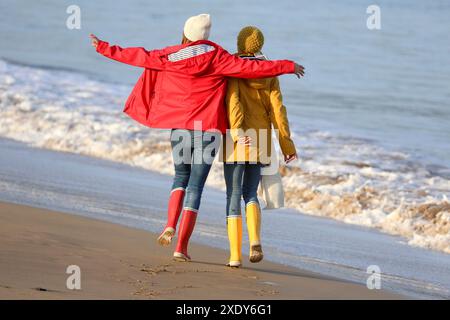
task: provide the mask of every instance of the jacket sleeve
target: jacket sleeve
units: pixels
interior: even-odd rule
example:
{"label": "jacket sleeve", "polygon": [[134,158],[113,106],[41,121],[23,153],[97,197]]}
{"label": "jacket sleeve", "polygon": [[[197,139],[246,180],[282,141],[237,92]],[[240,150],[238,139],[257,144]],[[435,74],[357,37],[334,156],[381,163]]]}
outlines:
{"label": "jacket sleeve", "polygon": [[234,78],[228,80],[228,86],[226,99],[227,113],[229,123],[231,138],[236,142],[239,138],[239,132],[242,127],[244,120],[244,112],[242,104],[240,103],[239,94],[239,88],[238,79],[232,79]]}
{"label": "jacket sleeve", "polygon": [[294,144],[290,136],[289,122],[288,121],[286,108],[283,104],[282,100],[282,96],[278,79],[274,78],[271,85],[270,97],[271,119],[274,128],[278,130],[278,137],[281,149],[284,155],[291,155],[296,153],[296,149]]}
{"label": "jacket sleeve", "polygon": [[108,42],[102,41],[100,40],[97,47],[97,52],[111,59],[127,64],[139,67],[143,67],[151,69],[162,70],[164,69],[164,62],[161,57],[161,50],[148,51],[142,47],[138,47],[122,48],[118,46],[110,46]]}
{"label": "jacket sleeve", "polygon": [[238,78],[261,78],[272,77],[284,74],[294,73],[295,66],[293,61],[287,60],[275,60],[271,61],[243,59],[230,54],[221,48],[221,52],[217,55],[213,64],[214,74]]}

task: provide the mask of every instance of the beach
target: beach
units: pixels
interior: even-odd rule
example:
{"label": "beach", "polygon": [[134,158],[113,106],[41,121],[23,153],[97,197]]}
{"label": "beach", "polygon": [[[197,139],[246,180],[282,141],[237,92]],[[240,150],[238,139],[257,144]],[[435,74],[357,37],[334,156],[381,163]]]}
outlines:
{"label": "beach", "polygon": [[[0,298],[5,299],[230,299],[234,300],[253,299],[391,299],[403,297],[380,290],[370,290],[362,285],[334,279],[298,269],[269,262],[258,264],[245,263],[245,267],[240,269],[229,269],[224,265],[228,252],[197,244],[191,244],[192,262],[183,263],[171,261],[172,247],[160,247],[156,241],[157,234],[87,218],[75,216],[53,211],[0,202]],[[81,290],[69,290],[66,286],[66,270],[69,265],[78,265],[81,271]]]}
{"label": "beach", "polygon": [[[379,0],[383,25],[378,31],[367,28],[367,5],[353,0],[305,2],[299,7],[297,1],[246,3],[198,1],[188,4],[180,0],[143,5],[137,0],[111,5],[105,1],[80,1],[81,29],[69,29],[66,23],[69,2],[52,0],[45,3],[18,1],[0,3],[0,12],[8,12],[0,22],[0,106],[0,247],[0,298],[175,298],[233,298],[236,289],[241,299],[262,298],[376,298],[405,297],[415,299],[450,299],[450,107],[450,66],[447,62],[450,3],[442,0],[431,3],[413,0],[404,3]],[[307,74],[301,80],[291,75],[279,76],[293,140],[300,160],[280,165],[286,207],[275,210],[262,210],[262,233],[265,261],[257,265],[246,264],[243,270],[227,270],[223,265],[227,259],[226,203],[223,164],[215,159],[205,186],[192,243],[194,262],[184,265],[171,262],[171,249],[155,246],[155,238],[166,222],[168,199],[174,173],[168,130],[159,130],[136,123],[123,112],[124,104],[143,69],[111,61],[95,52],[88,40],[91,32],[112,45],[156,49],[179,43],[185,18],[206,11],[214,18],[210,38],[231,53],[236,51],[236,35],[243,26],[251,24],[261,29],[265,36],[264,54],[271,60],[291,59],[305,66]],[[65,286],[68,264],[80,265],[83,275],[82,291],[70,291]],[[365,284],[373,268],[380,271],[382,291],[368,290]],[[243,247],[245,253],[249,240],[244,226]]]}
{"label": "beach", "polygon": [[[13,212],[2,212],[2,244],[0,264],[15,272],[15,276],[2,272],[2,285],[8,285],[8,278],[20,282],[30,293],[51,295],[50,291],[36,293],[31,288],[44,286],[41,264],[54,262],[52,245],[67,234],[73,234],[73,238],[60,246],[62,255],[59,266],[46,264],[50,270],[56,270],[57,288],[64,289],[67,265],[80,263],[81,270],[86,261],[91,261],[93,269],[89,279],[105,281],[111,263],[125,274],[143,275],[137,270],[147,263],[153,268],[167,264],[173,265],[170,249],[157,246],[154,239],[165,223],[167,200],[171,184],[170,176],[114,162],[69,153],[33,148],[14,140],[0,139],[0,202],[18,204]],[[263,210],[262,232],[265,260],[257,265],[245,263],[245,268],[236,272],[249,272],[248,268],[269,268],[275,262],[289,267],[284,268],[305,274],[320,274],[319,278],[333,278],[345,283],[355,283],[366,290],[367,268],[373,264],[381,268],[381,289],[409,298],[445,299],[450,296],[448,278],[450,263],[449,255],[406,245],[401,238],[381,233],[373,229],[350,225],[324,218],[305,215],[292,210]],[[224,265],[228,257],[228,243],[225,225],[225,197],[222,190],[206,187],[195,231],[192,237],[192,256],[203,263],[202,270],[208,268],[228,274]],[[124,249],[124,262],[129,258],[135,262],[122,265],[117,260],[107,261],[115,256],[115,247]],[[336,291],[322,297],[350,297],[345,293]],[[94,230],[84,225],[107,226],[106,231]],[[280,291],[282,287],[291,288],[290,277],[285,284],[271,290]],[[244,227],[243,254],[248,246],[247,235]],[[37,266],[37,272],[22,270],[28,266]],[[303,290],[295,293],[297,298],[307,297]],[[77,259],[89,253],[91,258],[81,262]],[[44,237],[41,248],[32,244]],[[40,232],[32,226],[39,225],[47,231]],[[106,290],[106,295],[112,295],[117,290]],[[35,220],[43,218],[48,214],[50,218],[43,221]],[[127,285],[130,294],[137,291]],[[99,246],[101,250],[88,251]],[[47,256],[40,257],[41,252],[46,252]],[[155,261],[148,263],[153,254]],[[48,210],[65,213],[48,213]],[[49,226],[57,220],[60,224]],[[185,266],[198,266],[194,263]],[[90,239],[88,245],[83,241]]]}

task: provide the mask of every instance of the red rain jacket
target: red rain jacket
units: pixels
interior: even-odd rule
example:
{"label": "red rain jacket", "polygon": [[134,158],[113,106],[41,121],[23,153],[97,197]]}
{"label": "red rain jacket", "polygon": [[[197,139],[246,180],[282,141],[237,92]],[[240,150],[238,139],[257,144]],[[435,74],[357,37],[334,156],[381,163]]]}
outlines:
{"label": "red rain jacket", "polygon": [[[272,77],[288,73],[294,73],[294,63],[288,60],[266,61],[242,59],[232,55],[215,43],[205,40],[201,40],[187,44],[172,46],[159,50],[148,51],[141,47],[123,48],[116,46],[111,46],[106,42],[100,41],[96,51],[109,58],[131,65],[146,68],[143,72],[126,102],[124,112],[137,121],[144,125],[155,128],[175,129],[194,129],[194,125],[194,121],[201,121],[201,128],[196,124],[195,129],[204,131],[215,129],[225,133],[228,124],[224,99],[226,95],[227,77],[246,78],[255,78]],[[168,60],[168,56],[190,45],[205,44],[213,46],[215,50],[182,60],[173,62]]]}

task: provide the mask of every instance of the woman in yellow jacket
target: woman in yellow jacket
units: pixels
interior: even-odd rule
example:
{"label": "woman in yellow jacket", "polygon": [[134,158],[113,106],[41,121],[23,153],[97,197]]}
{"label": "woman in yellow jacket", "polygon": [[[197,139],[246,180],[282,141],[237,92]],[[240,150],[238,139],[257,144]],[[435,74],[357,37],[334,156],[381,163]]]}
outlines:
{"label": "woman in yellow jacket", "polygon": [[[244,197],[247,224],[250,246],[249,260],[254,263],[263,260],[263,254],[260,235],[261,221],[261,214],[257,194],[257,190],[261,175],[261,167],[270,164],[272,131],[272,125],[276,129],[281,149],[287,163],[297,158],[296,150],[290,135],[286,109],[282,102],[282,98],[278,78],[252,79],[240,79],[234,78],[229,80],[226,102],[230,129],[224,140],[224,173],[227,190],[227,225],[230,248],[230,257],[228,267],[239,267],[241,263],[242,228],[241,205],[241,198]],[[244,59],[265,59],[261,52],[264,42],[264,36],[258,28],[249,25],[241,30],[237,38],[238,55]]]}

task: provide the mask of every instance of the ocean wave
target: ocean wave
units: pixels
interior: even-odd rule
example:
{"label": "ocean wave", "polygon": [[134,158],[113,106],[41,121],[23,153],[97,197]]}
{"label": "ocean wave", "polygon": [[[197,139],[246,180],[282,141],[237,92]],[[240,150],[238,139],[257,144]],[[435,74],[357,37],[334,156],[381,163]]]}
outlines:
{"label": "ocean wave", "polygon": [[[294,124],[293,137],[298,147],[301,160],[300,164],[281,167],[287,205],[308,214],[330,217],[348,223],[376,228],[389,233],[405,237],[408,244],[450,253],[450,185],[449,168],[423,165],[404,152],[386,150],[376,145],[370,140],[338,135],[322,130],[301,131],[296,129]],[[130,120],[122,111],[124,101],[131,90],[130,86],[98,81],[78,73],[61,70],[50,70],[14,64],[0,60],[0,136],[22,141],[32,146],[87,155],[125,163],[166,174],[173,174],[168,130],[151,130]],[[208,186],[224,189],[222,166],[216,161],[207,182]]]}

